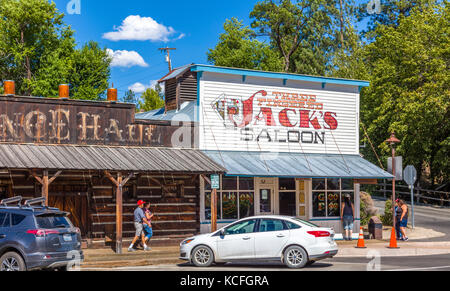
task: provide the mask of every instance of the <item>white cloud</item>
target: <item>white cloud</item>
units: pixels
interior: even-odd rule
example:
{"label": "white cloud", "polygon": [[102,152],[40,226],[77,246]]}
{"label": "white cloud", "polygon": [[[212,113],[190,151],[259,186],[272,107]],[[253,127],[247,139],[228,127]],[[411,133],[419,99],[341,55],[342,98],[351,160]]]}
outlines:
{"label": "white cloud", "polygon": [[110,49],[107,49],[107,53],[112,57],[112,61],[111,66],[114,67],[132,67],[134,66],[147,67],[149,66],[145,61],[141,55],[135,51],[131,51],[121,50],[114,51]]}
{"label": "white cloud", "polygon": [[[113,31],[103,34],[103,38],[114,41],[125,40],[156,41],[168,42],[170,40],[169,37],[177,33],[172,27],[168,27],[155,21],[152,17],[142,17],[138,15],[131,15],[123,20],[122,24],[118,27],[114,26]],[[183,38],[185,34],[180,34],[178,38]]]}
{"label": "white cloud", "polygon": [[135,93],[140,94],[142,93],[149,88],[155,89],[155,85],[156,86],[158,81],[157,80],[153,80],[148,84],[143,84],[139,82],[135,83],[127,88]]}

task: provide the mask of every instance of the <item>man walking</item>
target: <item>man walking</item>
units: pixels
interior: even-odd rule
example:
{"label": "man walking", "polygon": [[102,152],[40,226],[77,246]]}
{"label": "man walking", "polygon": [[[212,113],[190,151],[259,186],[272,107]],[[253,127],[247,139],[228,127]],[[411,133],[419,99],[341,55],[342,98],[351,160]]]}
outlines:
{"label": "man walking", "polygon": [[129,253],[135,251],[134,246],[134,245],[140,237],[144,246],[144,250],[147,251],[149,250],[145,242],[146,241],[145,239],[144,224],[148,224],[143,207],[144,209],[145,202],[141,200],[139,200],[137,204],[139,206],[135,209],[134,214],[134,224],[136,231],[135,236],[131,244],[128,249]]}

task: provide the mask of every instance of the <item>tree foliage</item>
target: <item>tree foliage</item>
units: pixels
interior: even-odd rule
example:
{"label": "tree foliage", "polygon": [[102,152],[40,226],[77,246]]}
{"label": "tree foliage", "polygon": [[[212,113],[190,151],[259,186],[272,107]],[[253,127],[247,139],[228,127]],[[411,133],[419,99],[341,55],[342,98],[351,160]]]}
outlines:
{"label": "tree foliage", "polygon": [[253,30],[246,26],[244,26],[242,22],[235,18],[226,21],[224,25],[225,32],[220,34],[218,43],[214,49],[210,49],[208,53],[208,61],[214,65],[249,69],[255,69],[269,71],[282,71],[282,62],[278,54],[268,45],[255,39],[256,35]]}
{"label": "tree foliage", "polygon": [[58,95],[58,85],[64,83],[72,84],[71,97],[75,99],[101,99],[107,87],[110,74],[109,66],[111,61],[105,49],[101,49],[96,42],[91,42],[77,49],[72,29],[63,22],[64,15],[58,12],[54,3],[44,0],[0,0],[0,79],[10,79],[16,81],[17,94],[53,97]]}
{"label": "tree foliage", "polygon": [[164,107],[164,99],[163,95],[162,90],[159,84],[158,84],[153,88],[149,88],[145,90],[141,97],[142,100],[139,103],[139,108],[144,111],[149,111],[157,109]]}
{"label": "tree foliage", "polygon": [[[397,27],[383,25],[376,28],[377,39],[365,47],[363,55],[371,82],[371,86],[362,93],[361,110],[362,122],[367,126],[369,135],[381,151],[388,156],[389,148],[383,141],[389,136],[390,131],[395,131],[401,140],[398,149],[399,155],[404,155],[404,163],[413,165],[423,173],[428,173],[429,183],[436,184],[448,180],[450,169],[450,126],[448,120],[450,120],[450,92],[449,88],[450,80],[450,27],[449,10],[448,5],[435,5],[422,9],[413,9],[409,17],[401,19]],[[373,157],[372,153],[367,151],[367,155]]]}

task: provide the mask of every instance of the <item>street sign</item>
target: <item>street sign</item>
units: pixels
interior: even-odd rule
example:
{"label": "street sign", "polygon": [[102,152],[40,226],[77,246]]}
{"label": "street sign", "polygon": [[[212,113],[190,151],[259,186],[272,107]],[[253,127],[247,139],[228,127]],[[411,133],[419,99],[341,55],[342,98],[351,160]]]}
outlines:
{"label": "street sign", "polygon": [[[395,158],[395,165],[396,175],[395,179],[398,181],[402,181],[403,179],[403,173],[402,169],[403,169],[402,161],[402,157],[400,156],[396,157]],[[392,174],[393,172],[392,161],[392,157],[388,158],[388,172]]]}
{"label": "street sign", "polygon": [[211,175],[211,189],[220,189],[220,176],[218,175]]}
{"label": "street sign", "polygon": [[410,186],[414,185],[417,179],[417,172],[414,166],[410,165],[406,167],[404,171],[404,181]]}

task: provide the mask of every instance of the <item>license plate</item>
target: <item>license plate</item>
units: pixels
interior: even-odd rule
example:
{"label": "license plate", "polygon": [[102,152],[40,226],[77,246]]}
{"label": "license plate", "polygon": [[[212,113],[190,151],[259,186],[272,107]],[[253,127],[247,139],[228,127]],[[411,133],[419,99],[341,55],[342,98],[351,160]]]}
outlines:
{"label": "license plate", "polygon": [[64,233],[63,238],[65,242],[71,242],[72,240],[72,236],[69,234],[65,234]]}

